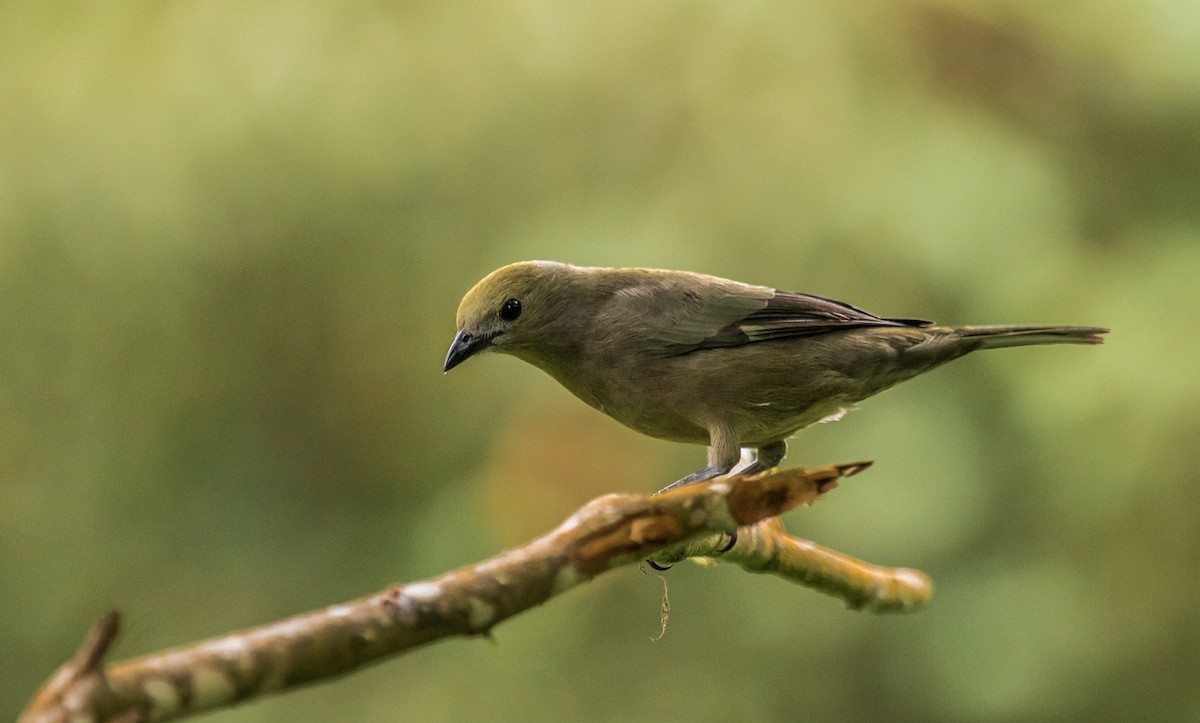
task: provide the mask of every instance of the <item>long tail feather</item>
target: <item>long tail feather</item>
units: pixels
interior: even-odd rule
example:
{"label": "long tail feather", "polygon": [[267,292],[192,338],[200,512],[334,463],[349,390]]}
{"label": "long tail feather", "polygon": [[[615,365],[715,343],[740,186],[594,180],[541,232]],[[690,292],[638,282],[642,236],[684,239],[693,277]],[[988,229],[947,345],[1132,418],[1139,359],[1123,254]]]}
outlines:
{"label": "long tail feather", "polygon": [[966,326],[954,327],[956,331],[965,338],[978,338],[980,342],[979,348],[985,349],[1032,345],[1065,343],[1078,344],[1099,344],[1104,342],[1102,335],[1108,333],[1110,329],[1098,327],[995,325],[993,326]]}

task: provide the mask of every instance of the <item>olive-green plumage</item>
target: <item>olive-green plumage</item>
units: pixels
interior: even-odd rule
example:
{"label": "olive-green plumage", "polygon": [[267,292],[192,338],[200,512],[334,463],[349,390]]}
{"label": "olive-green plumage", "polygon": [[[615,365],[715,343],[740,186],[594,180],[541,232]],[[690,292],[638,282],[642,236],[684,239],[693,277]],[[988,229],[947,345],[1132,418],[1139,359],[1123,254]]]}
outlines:
{"label": "olive-green plumage", "polygon": [[750,471],[774,468],[786,454],[786,438],[809,424],[839,415],[852,405],[899,382],[978,349],[1053,343],[1101,344],[1104,328],[1059,326],[938,326],[922,320],[881,318],[838,301],[687,272],[629,268],[621,269],[581,267],[542,260],[507,264],[484,278],[464,296],[457,313],[458,332],[445,361],[446,372],[479,351],[490,349],[514,355],[546,371],[580,399],[635,430],[658,438],[709,445],[709,466],[675,484],[697,481],[729,472],[739,462],[742,446],[758,451]]}

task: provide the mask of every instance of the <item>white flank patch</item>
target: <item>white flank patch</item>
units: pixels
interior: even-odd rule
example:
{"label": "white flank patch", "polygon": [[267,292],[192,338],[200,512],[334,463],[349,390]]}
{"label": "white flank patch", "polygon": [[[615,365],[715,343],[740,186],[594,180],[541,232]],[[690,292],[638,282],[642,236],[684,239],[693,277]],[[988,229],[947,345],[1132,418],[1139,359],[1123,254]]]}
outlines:
{"label": "white flank patch", "polygon": [[835,422],[843,418],[849,410],[843,407],[837,409],[832,413],[818,420],[818,423],[826,423]]}

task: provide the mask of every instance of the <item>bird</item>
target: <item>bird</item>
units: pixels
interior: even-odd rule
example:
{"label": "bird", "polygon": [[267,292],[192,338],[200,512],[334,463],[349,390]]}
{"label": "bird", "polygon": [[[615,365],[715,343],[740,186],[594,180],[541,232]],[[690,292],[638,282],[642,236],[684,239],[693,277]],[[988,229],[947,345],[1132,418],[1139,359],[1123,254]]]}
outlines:
{"label": "bird", "polygon": [[1090,326],[1034,325],[941,326],[922,319],[880,317],[841,301],[693,272],[655,269],[588,267],[550,261],[519,261],[494,270],[463,296],[456,315],[457,330],[444,361],[444,373],[485,350],[509,354],[542,369],[582,401],[632,429],[655,438],[707,445],[707,465],[660,490],[723,477],[749,459],[737,472],[748,475],[775,469],[787,454],[787,440],[800,429],[821,421],[836,420],[859,402],[894,385],[977,350],[1044,344],[1100,344],[1110,329]]}

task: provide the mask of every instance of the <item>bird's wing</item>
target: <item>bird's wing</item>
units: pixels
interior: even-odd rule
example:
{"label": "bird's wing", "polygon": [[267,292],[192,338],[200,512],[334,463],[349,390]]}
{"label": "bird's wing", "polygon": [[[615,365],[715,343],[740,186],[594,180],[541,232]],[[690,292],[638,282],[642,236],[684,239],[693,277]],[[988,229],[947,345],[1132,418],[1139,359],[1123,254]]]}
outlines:
{"label": "bird's wing", "polygon": [[623,270],[611,288],[610,302],[596,320],[606,330],[603,339],[636,339],[637,348],[660,356],[677,356],[700,350],[740,346],[753,343],[807,336],[850,328],[874,326],[928,326],[931,322],[912,319],[881,318],[845,303],[817,296],[784,291],[694,273]]}
{"label": "bird's wing", "polygon": [[673,356],[700,350],[740,346],[753,343],[815,335],[844,329],[878,326],[928,326],[932,322],[914,319],[881,318],[845,303],[813,295],[767,289],[771,294],[767,299],[758,294],[748,296],[744,294],[714,296],[699,304],[686,306],[688,312],[672,320],[669,327],[661,327],[655,339],[661,342],[666,353]]}
{"label": "bird's wing", "polygon": [[743,284],[719,278],[684,272],[628,271],[621,276],[609,304],[597,319],[606,332],[617,330],[616,334],[606,333],[604,338],[636,340],[637,347],[657,355],[674,356],[694,350],[732,325],[767,308],[776,292],[770,288]]}

